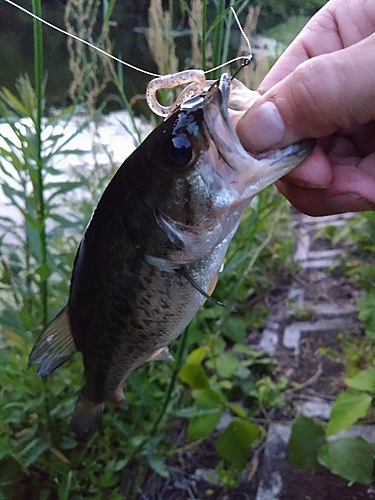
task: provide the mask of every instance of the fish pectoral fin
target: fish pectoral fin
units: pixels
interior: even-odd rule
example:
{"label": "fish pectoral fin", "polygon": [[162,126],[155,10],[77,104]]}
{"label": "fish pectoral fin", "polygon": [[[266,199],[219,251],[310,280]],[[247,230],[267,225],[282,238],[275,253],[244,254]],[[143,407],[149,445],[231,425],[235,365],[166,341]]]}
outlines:
{"label": "fish pectoral fin", "polygon": [[98,403],[85,396],[81,395],[78,400],[75,409],[71,422],[71,429],[79,439],[86,439],[98,428],[102,420],[102,414],[105,406],[104,403]]}
{"label": "fish pectoral fin", "polygon": [[220,270],[214,277],[212,281],[209,289],[207,293],[211,298],[211,296],[215,288],[218,281]]}
{"label": "fish pectoral fin", "polygon": [[146,361],[163,360],[175,361],[174,360],[174,359],[170,352],[168,347],[166,346],[162,348],[157,350],[153,353],[151,355]]}
{"label": "fish pectoral fin", "polygon": [[68,310],[68,306],[66,306],[45,328],[36,342],[30,354],[28,364],[29,368],[35,364],[39,364],[37,373],[39,377],[45,377],[70,358],[77,350],[77,348],[72,335]]}

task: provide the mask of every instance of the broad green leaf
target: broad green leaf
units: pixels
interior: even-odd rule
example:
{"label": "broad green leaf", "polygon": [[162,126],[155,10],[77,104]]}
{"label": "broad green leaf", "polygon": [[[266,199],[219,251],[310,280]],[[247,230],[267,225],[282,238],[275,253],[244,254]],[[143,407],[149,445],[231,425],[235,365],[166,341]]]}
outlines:
{"label": "broad green leaf", "polygon": [[351,388],[361,390],[359,391],[375,392],[375,367],[372,367],[360,372],[353,377],[349,378],[349,377],[345,378],[345,383]]}
{"label": "broad green leaf", "polygon": [[228,407],[232,412],[233,413],[239,417],[244,418],[246,417],[246,411],[241,407],[237,405],[232,403],[228,403],[227,405]]}
{"label": "broad green leaf", "polygon": [[223,334],[234,342],[243,342],[246,336],[246,331],[248,323],[245,319],[238,317],[230,317],[226,323],[223,330]]}
{"label": "broad green leaf", "polygon": [[186,360],[186,364],[198,364],[203,360],[206,355],[208,351],[207,347],[203,346],[205,347],[200,347],[192,351],[188,356]]}
{"label": "broad green leaf", "polygon": [[195,417],[209,415],[217,412],[217,408],[216,407],[212,408],[201,408],[194,406],[193,407],[183,408],[174,412],[174,416],[181,418],[193,418]]}
{"label": "broad green leaf", "polygon": [[52,271],[51,267],[47,264],[44,264],[35,269],[35,273],[40,275],[41,277],[45,279],[49,277]]}
{"label": "broad green leaf", "polygon": [[251,356],[253,356],[255,351],[247,345],[245,344],[240,343],[236,343],[233,347],[233,351],[239,353]]}
{"label": "broad green leaf", "polygon": [[247,463],[251,446],[257,438],[259,433],[258,427],[254,424],[243,420],[233,420],[226,428],[218,438],[216,444],[216,451],[220,456],[234,465],[237,469],[242,470],[244,469]]}
{"label": "broad green leaf", "polygon": [[187,431],[187,438],[194,440],[201,439],[206,437],[213,432],[223,413],[223,409],[216,408],[213,413],[207,415],[195,417],[190,420]]}
{"label": "broad green leaf", "polygon": [[226,342],[221,338],[219,337],[212,339],[211,346],[212,354],[215,355],[217,355],[224,351],[226,346]]}
{"label": "broad green leaf", "polygon": [[354,436],[340,439],[336,439],[323,445],[318,453],[318,460],[320,464],[326,467],[334,473],[349,481],[352,481],[368,485],[372,483],[372,474],[374,462],[374,446],[369,443],[359,436]]}
{"label": "broad green leaf", "polygon": [[161,456],[157,454],[153,454],[149,455],[148,453],[147,458],[150,466],[156,473],[165,478],[169,478],[169,470],[166,463],[164,458]]}
{"label": "broad green leaf", "polygon": [[330,418],[327,427],[327,434],[328,436],[349,428],[361,418],[363,418],[367,413],[371,404],[372,398],[366,392],[351,390],[347,390],[339,394],[333,405]]}
{"label": "broad green leaf", "polygon": [[300,416],[294,421],[288,445],[289,460],[292,465],[303,470],[308,470],[314,468],[318,463],[317,458],[317,454],[320,448],[326,441],[324,429],[322,425],[304,416]]}
{"label": "broad green leaf", "polygon": [[195,405],[200,408],[222,408],[225,403],[225,399],[220,391],[209,388],[202,389],[194,390],[193,394],[195,398]]}
{"label": "broad green leaf", "polygon": [[218,386],[226,390],[230,390],[232,389],[234,384],[229,380],[222,380],[218,382]]}
{"label": "broad green leaf", "polygon": [[216,367],[218,375],[223,378],[231,378],[237,369],[239,365],[239,361],[235,354],[230,352],[223,352],[217,356],[216,361]]}
{"label": "broad green leaf", "polygon": [[185,364],[180,371],[180,376],[183,382],[187,383],[193,389],[200,389],[209,387],[209,382],[202,366],[198,364]]}

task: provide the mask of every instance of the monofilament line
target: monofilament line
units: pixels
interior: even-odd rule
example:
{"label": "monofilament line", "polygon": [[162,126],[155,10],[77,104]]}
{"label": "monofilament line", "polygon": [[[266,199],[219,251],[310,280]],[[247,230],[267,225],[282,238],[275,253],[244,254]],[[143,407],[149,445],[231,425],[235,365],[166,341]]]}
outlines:
{"label": "monofilament line", "polygon": [[78,41],[83,43],[93,49],[109,57],[117,62],[122,64],[132,69],[148,75],[154,77],[158,77],[162,75],[154,73],[148,71],[133,65],[116,57],[85,40],[54,25],[36,15],[30,11],[17,4],[11,0],[5,0],[5,2],[17,8],[37,20],[51,28],[57,31]]}
{"label": "monofilament line", "polygon": [[[9,4],[49,27],[84,44],[119,63],[128,67],[134,70],[153,77],[157,77],[164,76],[140,68],[118,58],[87,41],[59,27],[52,24],[36,15],[32,12],[21,6],[11,0],[3,0]],[[244,31],[232,6],[231,8],[242,35],[244,36],[249,48],[249,56],[239,56],[228,61],[204,72],[205,75],[239,60],[250,59],[251,61],[252,55],[250,42]]]}
{"label": "monofilament line", "polygon": [[243,29],[241,25],[237,15],[233,7],[230,7],[231,10],[234,16],[237,23],[239,29],[244,39],[245,40],[249,50],[249,55],[247,58],[250,62],[252,59],[252,55],[253,57],[252,51],[251,44],[249,39]]}
{"label": "monofilament line", "polygon": [[[249,50],[249,55],[247,56],[239,56],[228,61],[222,64],[204,72],[206,74],[207,74],[228,65],[239,60],[246,60],[250,62],[252,59],[252,50],[250,41],[243,29],[236,13],[233,7],[229,7],[232,12],[237,23],[239,29],[242,35],[245,40]],[[245,64],[246,65],[249,63]]]}

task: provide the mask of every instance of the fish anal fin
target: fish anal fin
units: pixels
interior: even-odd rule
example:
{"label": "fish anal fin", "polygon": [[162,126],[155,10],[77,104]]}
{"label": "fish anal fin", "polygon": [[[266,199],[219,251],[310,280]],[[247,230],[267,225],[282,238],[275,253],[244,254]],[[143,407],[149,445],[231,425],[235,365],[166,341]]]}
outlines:
{"label": "fish anal fin", "polygon": [[68,306],[66,306],[45,328],[36,342],[29,356],[28,367],[39,364],[37,375],[43,378],[52,372],[71,357],[77,350],[72,334],[68,310]]}
{"label": "fish anal fin", "polygon": [[100,426],[102,419],[102,414],[105,406],[104,403],[98,403],[83,395],[81,395],[78,400],[75,409],[71,422],[71,429],[76,435],[78,439],[86,439]]}
{"label": "fish anal fin", "polygon": [[169,350],[168,345],[164,347],[159,349],[152,353],[151,356],[145,361],[163,360],[174,361],[174,359]]}
{"label": "fish anal fin", "polygon": [[126,399],[124,395],[123,389],[124,385],[124,381],[121,381],[116,390],[111,394],[106,396],[106,402],[108,402],[112,403],[118,407],[127,411],[129,407]]}

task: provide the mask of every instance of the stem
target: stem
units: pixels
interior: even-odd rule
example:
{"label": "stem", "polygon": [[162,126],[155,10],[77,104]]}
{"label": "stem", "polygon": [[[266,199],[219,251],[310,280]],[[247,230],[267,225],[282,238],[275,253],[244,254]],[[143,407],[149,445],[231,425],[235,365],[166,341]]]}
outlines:
{"label": "stem", "polygon": [[178,352],[176,365],[174,369],[170,383],[168,389],[166,398],[163,406],[158,418],[155,422],[152,428],[150,434],[150,438],[155,433],[165,413],[169,403],[175,384],[178,373],[181,367],[181,363],[187,340],[187,334],[188,328],[186,328],[181,337],[181,341]]}
{"label": "stem", "polygon": [[[46,229],[45,225],[46,213],[45,215],[44,192],[43,169],[42,144],[42,129],[43,107],[43,51],[42,24],[34,18],[33,22],[34,44],[34,68],[35,86],[37,102],[37,107],[35,119],[36,139],[36,150],[37,186],[36,198],[37,204],[37,211],[38,229],[41,252],[41,265],[46,268],[47,262]],[[39,285],[42,308],[42,320],[43,326],[46,326],[48,319],[48,285],[46,277],[41,276]],[[41,18],[41,0],[32,0],[33,13]]]}
{"label": "stem", "polygon": [[[223,13],[225,10],[225,1],[221,0],[217,2],[217,8],[216,10],[217,16],[216,20],[220,20],[214,30],[213,53],[213,65],[214,67],[222,63],[222,52],[223,34],[224,18]],[[218,69],[213,74],[213,79],[218,78]]]}
{"label": "stem", "polygon": [[206,57],[207,31],[206,23],[207,19],[206,20],[207,14],[207,0],[203,0],[202,9],[202,34],[201,39],[202,61],[202,69],[206,71]]}
{"label": "stem", "polygon": [[[229,58],[229,49],[232,31],[233,16],[231,12],[231,10],[225,17],[225,33],[223,37],[221,61],[224,62],[228,60]],[[228,6],[232,7],[233,6],[234,0],[230,0],[230,5]]]}
{"label": "stem", "polygon": [[[127,465],[129,465],[135,456],[141,451],[144,446],[156,432],[164,416],[170,401],[171,396],[173,391],[178,373],[181,367],[183,355],[185,350],[187,339],[187,334],[188,328],[186,328],[181,336],[181,340],[178,352],[177,357],[176,365],[173,371],[171,379],[168,388],[167,394],[162,408],[157,419],[156,420],[149,433],[133,451],[128,458]],[[133,492],[136,485],[134,483]],[[129,495],[131,497],[132,492],[130,492]]]}

